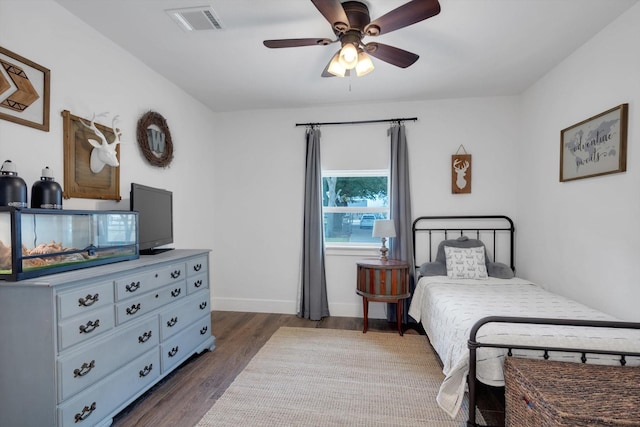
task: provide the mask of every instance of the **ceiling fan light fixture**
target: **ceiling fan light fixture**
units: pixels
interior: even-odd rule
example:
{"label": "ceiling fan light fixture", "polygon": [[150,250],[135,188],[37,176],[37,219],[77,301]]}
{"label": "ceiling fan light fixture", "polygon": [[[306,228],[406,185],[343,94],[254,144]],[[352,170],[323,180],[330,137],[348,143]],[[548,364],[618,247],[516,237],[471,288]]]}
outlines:
{"label": "ceiling fan light fixture", "polygon": [[352,69],[356,67],[358,60],[358,50],[353,43],[345,43],[339,53],[339,60],[342,66],[346,69]]}
{"label": "ceiling fan light fixture", "polygon": [[[363,76],[372,71],[374,67],[368,55],[371,55],[382,61],[401,68],[407,68],[417,61],[419,56],[411,52],[392,46],[374,42],[363,44],[363,38],[367,36],[377,36],[385,34],[404,28],[432,17],[440,13],[440,5],[439,0],[403,0],[406,2],[372,21],[369,11],[368,0],[311,0],[314,5],[330,24],[337,39],[296,38],[290,39],[266,40],[262,43],[269,48],[278,48],[319,45],[323,45],[340,42],[341,48],[338,57],[342,69],[330,62],[322,72],[321,77],[358,75]],[[362,65],[358,66],[358,56],[362,56]],[[363,48],[367,55],[360,55]],[[329,72],[329,65],[332,65],[332,72]]]}
{"label": "ceiling fan light fixture", "polygon": [[328,66],[327,71],[328,72],[333,75],[339,77],[344,77],[347,70],[346,69],[340,62],[339,59],[340,52],[337,52],[333,57]]}
{"label": "ceiling fan light fixture", "polygon": [[357,64],[355,68],[356,74],[359,77],[363,76],[369,73],[375,69],[374,65],[370,57],[365,52],[361,50],[358,55],[358,59]]}

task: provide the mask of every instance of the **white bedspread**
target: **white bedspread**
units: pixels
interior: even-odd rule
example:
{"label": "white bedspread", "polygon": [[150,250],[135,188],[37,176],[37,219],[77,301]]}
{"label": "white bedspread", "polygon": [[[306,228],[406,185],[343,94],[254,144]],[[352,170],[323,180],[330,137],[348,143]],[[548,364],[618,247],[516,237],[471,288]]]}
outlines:
{"label": "white bedspread", "polygon": [[[445,276],[421,277],[416,287],[408,314],[416,320],[421,322],[434,348],[442,360],[445,379],[441,385],[437,398],[439,406],[454,418],[463,400],[469,366],[469,355],[467,344],[471,327],[481,318],[489,316],[506,316],[606,320],[618,320],[610,316],[558,295],[553,294],[534,284],[519,278],[478,280],[468,279],[450,279]],[[627,351],[640,351],[640,331],[543,325],[489,324],[480,329],[477,335],[478,341],[492,343],[525,343],[531,345],[551,345]],[[505,349],[479,348],[477,356],[477,378],[483,383],[494,386],[504,386],[502,366]],[[588,355],[588,363],[617,364],[619,357]],[[570,353],[550,354],[555,360],[579,360],[580,355]],[[542,357],[542,352],[514,351],[514,356]],[[628,365],[640,365],[639,359],[628,360]]]}

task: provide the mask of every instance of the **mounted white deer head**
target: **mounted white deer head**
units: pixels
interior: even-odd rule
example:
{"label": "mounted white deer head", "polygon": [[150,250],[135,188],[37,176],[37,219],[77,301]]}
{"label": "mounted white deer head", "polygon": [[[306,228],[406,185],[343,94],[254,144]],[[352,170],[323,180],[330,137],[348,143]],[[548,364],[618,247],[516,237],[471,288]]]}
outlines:
{"label": "mounted white deer head", "polygon": [[468,161],[465,161],[460,167],[461,159],[455,159],[453,165],[454,169],[456,173],[456,186],[460,189],[465,188],[467,184],[467,180],[465,178],[466,172],[470,165]]}
{"label": "mounted white deer head", "polygon": [[[97,174],[107,165],[114,167],[119,167],[119,162],[117,156],[116,147],[120,142],[121,133],[115,126],[119,116],[114,116],[112,122],[112,130],[115,136],[114,142],[109,143],[104,135],[97,127],[95,124],[96,113],[95,112],[89,126],[80,119],[80,121],[84,126],[93,131],[96,136],[100,139],[100,142],[94,139],[89,138],[88,141],[94,147],[91,152],[90,159],[90,168],[93,173]],[[106,115],[108,113],[100,113],[98,117]]]}

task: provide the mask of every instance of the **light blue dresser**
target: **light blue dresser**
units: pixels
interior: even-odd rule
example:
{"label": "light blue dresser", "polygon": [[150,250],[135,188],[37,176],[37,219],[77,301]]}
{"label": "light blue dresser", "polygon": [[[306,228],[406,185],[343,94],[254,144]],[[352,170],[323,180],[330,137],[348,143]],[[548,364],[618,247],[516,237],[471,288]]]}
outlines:
{"label": "light blue dresser", "polygon": [[64,427],[109,426],[115,415],[192,355],[215,348],[215,338],[211,334],[209,271],[209,250],[173,250],[156,255],[142,256],[138,259],[16,282],[0,282],[0,410],[3,425],[15,427],[52,426]]}

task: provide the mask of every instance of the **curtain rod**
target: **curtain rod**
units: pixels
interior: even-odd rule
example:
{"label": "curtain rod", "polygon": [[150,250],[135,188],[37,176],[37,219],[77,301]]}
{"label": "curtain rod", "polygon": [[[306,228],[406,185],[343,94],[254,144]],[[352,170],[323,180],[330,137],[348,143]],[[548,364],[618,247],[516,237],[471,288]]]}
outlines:
{"label": "curtain rod", "polygon": [[313,126],[334,125],[357,124],[377,123],[388,122],[418,121],[416,116],[411,118],[399,118],[391,119],[369,120],[361,121],[339,122],[329,122],[307,123],[296,123],[295,127],[300,126]]}

